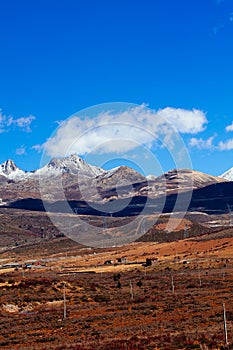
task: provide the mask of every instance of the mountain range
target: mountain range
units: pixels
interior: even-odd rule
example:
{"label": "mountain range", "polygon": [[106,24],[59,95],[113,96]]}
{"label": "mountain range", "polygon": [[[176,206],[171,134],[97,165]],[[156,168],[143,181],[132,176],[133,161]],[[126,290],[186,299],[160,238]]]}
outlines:
{"label": "mountain range", "polygon": [[[40,237],[50,234],[60,235],[54,226],[46,220],[45,209],[63,217],[64,222],[70,218],[70,209],[77,213],[87,220],[93,220],[93,225],[103,225],[103,215],[111,216],[117,227],[122,221],[127,220],[142,213],[147,216],[150,222],[150,217],[159,216],[160,220],[143,239],[163,241],[168,239],[161,229],[172,213],[178,216],[188,218],[188,222],[192,222],[192,231],[189,236],[204,233],[208,229],[214,230],[220,227],[229,227],[230,218],[229,214],[230,208],[233,208],[233,181],[229,181],[233,175],[233,169],[219,177],[214,176],[188,169],[174,169],[159,176],[145,176],[126,166],[121,166],[107,171],[101,168],[90,165],[75,154],[61,159],[54,158],[41,168],[31,172],[22,171],[12,160],[8,160],[0,165],[0,213],[1,217],[0,224],[1,231],[0,240],[4,241],[4,245],[8,245],[9,237],[17,237],[20,233],[22,243],[24,238],[33,240],[35,236]],[[179,239],[183,234],[183,229],[178,233],[168,237],[170,239]],[[64,204],[64,199],[69,205],[69,212]],[[110,208],[119,209],[111,212]]]}
{"label": "mountain range", "polygon": [[59,159],[53,158],[48,164],[41,168],[34,171],[29,172],[21,170],[14,162],[13,160],[8,160],[4,162],[0,165],[0,175],[5,177],[9,179],[13,179],[17,181],[24,180],[30,178],[36,178],[39,176],[56,176],[63,173],[76,174],[80,173],[83,175],[91,177],[95,177],[105,172],[103,169],[87,164],[84,160],[77,156],[76,154],[71,155],[71,156]]}
{"label": "mountain range", "polygon": [[[230,180],[233,175],[233,168],[221,176],[217,177],[188,169],[175,169],[167,172],[157,177],[153,176],[146,177],[132,169],[125,166],[121,166],[108,171],[98,167],[90,165],[77,155],[73,154],[68,157],[51,159],[50,162],[41,168],[31,172],[27,172],[20,169],[12,160],[8,160],[0,165],[0,197],[2,205],[15,206],[23,205],[29,208],[32,204],[32,200],[41,201],[41,192],[43,192],[43,199],[50,203],[56,203],[64,199],[64,195],[61,192],[60,184],[62,181],[62,189],[68,201],[73,201],[75,206],[79,206],[79,202],[92,202],[105,203],[111,201],[121,200],[125,198],[131,198],[131,204],[128,205],[129,210],[126,214],[135,210],[129,207],[131,206],[139,208],[145,202],[146,198],[155,201],[153,205],[166,196],[165,210],[171,210],[174,205],[170,203],[176,202],[177,193],[185,193],[194,192],[204,188],[211,189],[211,198],[221,193],[223,184],[228,183],[226,186],[230,187]],[[213,195],[213,191],[218,193]],[[42,206],[40,203],[40,211]]]}
{"label": "mountain range", "polygon": [[[21,169],[10,159],[0,164],[0,176],[4,176],[5,178],[17,181],[23,181],[29,178],[37,178],[40,176],[44,176],[48,177],[55,176],[62,174],[80,175],[92,178],[110,179],[117,173],[123,178],[129,177],[129,173],[134,175],[134,181],[141,180],[145,177],[127,166],[121,166],[108,171],[98,167],[88,164],[76,154],[69,155],[71,156],[60,158],[54,158],[50,160],[50,162],[41,168],[33,171],[25,171]],[[233,167],[218,177],[191,170],[182,169],[183,174],[189,178],[193,176],[195,181],[201,183],[212,182],[220,182],[222,178],[233,182]],[[165,176],[166,180],[173,181],[175,176],[176,180],[178,175],[174,175],[174,170],[157,177],[153,175],[147,175],[146,180],[151,182],[160,179]],[[177,174],[177,170],[175,170],[176,174]]]}

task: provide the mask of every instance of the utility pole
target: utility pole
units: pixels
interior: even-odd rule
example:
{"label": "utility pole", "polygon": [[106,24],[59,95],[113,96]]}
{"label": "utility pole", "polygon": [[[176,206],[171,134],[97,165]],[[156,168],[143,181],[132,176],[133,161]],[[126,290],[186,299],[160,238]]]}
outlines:
{"label": "utility pole", "polygon": [[64,319],[66,319],[67,315],[66,309],[67,311],[66,304],[66,287],[64,282],[63,293],[63,306],[64,304],[63,315]]}
{"label": "utility pole", "polygon": [[172,293],[174,293],[174,288],[175,290],[174,284],[174,280],[173,275],[171,275],[171,279],[172,289]]}
{"label": "utility pole", "polygon": [[201,277],[200,273],[200,269],[198,269],[198,273],[199,283],[200,288],[202,285]]}
{"label": "utility pole", "polygon": [[131,299],[133,300],[134,299],[133,288],[131,280],[130,281],[130,289]]}
{"label": "utility pole", "polygon": [[222,271],[222,278],[224,281],[225,277],[225,270],[223,266]]}
{"label": "utility pole", "polygon": [[223,310],[224,326],[224,333],[225,345],[228,346],[228,340],[227,329],[226,316],[225,303],[223,303]]}

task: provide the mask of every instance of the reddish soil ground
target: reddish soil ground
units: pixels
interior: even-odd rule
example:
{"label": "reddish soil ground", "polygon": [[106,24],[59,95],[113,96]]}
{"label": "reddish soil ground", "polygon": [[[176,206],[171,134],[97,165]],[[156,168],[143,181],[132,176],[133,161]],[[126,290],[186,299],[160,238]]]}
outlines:
{"label": "reddish soil ground", "polygon": [[[119,248],[96,250],[81,249],[71,245],[68,253],[62,255],[53,251],[46,263],[42,259],[43,255],[39,249],[34,248],[33,256],[34,262],[31,269],[2,269],[0,276],[0,349],[81,349],[86,350],[99,349],[130,350],[145,349],[169,350],[178,349],[233,349],[233,301],[232,297],[233,283],[233,238],[221,237],[206,241],[204,236],[200,239],[191,239],[168,243],[138,243]],[[33,257],[25,250],[16,252],[2,254],[1,258],[6,262],[16,262],[22,263]],[[223,304],[225,302],[229,345],[225,346],[223,322]],[[142,265],[146,258],[158,258],[154,265],[146,267]],[[127,256],[127,264],[116,264],[117,258]],[[66,314],[64,319],[64,289],[66,302]],[[105,260],[112,260],[114,264],[104,265]],[[52,248],[48,245],[47,254]]]}

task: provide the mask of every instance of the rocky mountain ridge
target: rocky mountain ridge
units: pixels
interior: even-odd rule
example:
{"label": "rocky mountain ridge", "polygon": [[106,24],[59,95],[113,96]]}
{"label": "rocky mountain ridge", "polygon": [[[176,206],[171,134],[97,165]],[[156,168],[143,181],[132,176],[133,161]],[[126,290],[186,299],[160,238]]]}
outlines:
{"label": "rocky mountain ridge", "polygon": [[62,174],[68,173],[74,175],[79,173],[83,175],[91,177],[95,177],[106,172],[102,169],[88,164],[81,158],[78,155],[74,154],[68,157],[58,158],[54,158],[50,160],[48,164],[34,171],[27,172],[22,170],[15,164],[13,160],[8,160],[4,162],[0,165],[0,175],[5,177],[9,179],[13,179],[17,181],[24,180],[30,178],[36,178],[39,176],[56,176]]}
{"label": "rocky mountain ridge", "polygon": [[80,157],[76,154],[69,155],[71,156],[60,158],[53,158],[44,166],[33,171],[25,171],[21,169],[15,164],[13,160],[9,159],[0,164],[0,176],[17,181],[24,180],[30,178],[34,179],[43,176],[47,177],[52,176],[57,176],[61,174],[80,175],[92,178],[95,178],[99,181],[107,182],[111,178],[117,177],[124,178],[131,178],[131,181],[138,182],[144,181],[151,182],[159,181],[160,182],[165,180],[171,183],[176,184],[181,181],[189,185],[192,181],[195,188],[212,182],[221,182],[226,180],[233,181],[233,167],[218,177],[206,174],[196,171],[188,169],[174,169],[159,176],[152,175],[144,176],[132,169],[126,166],[120,166],[110,170],[105,170],[99,167],[94,166],[87,163]]}
{"label": "rocky mountain ridge", "polygon": [[68,157],[51,159],[49,163],[37,170],[30,172],[26,172],[18,168],[12,160],[9,160],[0,165],[0,198],[3,203],[12,203],[12,201],[30,198],[33,199],[40,199],[43,191],[43,199],[51,203],[64,199],[64,193],[67,200],[76,201],[82,201],[103,202],[135,197],[142,198],[157,198],[176,194],[182,192],[190,191],[214,184],[222,183],[227,181],[226,179],[209,175],[188,169],[174,169],[157,177],[153,176],[146,177],[132,169],[126,166],[122,166],[109,170],[90,165],[75,154]]}

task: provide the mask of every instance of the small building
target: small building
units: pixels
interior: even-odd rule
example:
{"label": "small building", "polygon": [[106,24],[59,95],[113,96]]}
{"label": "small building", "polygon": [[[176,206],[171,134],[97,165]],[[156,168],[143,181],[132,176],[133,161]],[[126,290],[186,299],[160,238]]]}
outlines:
{"label": "small building", "polygon": [[104,263],[104,265],[112,265],[113,263],[113,261],[111,260],[106,260]]}
{"label": "small building", "polygon": [[187,260],[182,260],[181,262],[184,264],[188,264],[191,263]]}
{"label": "small building", "polygon": [[18,268],[22,266],[23,265],[21,265],[17,263],[10,263],[2,265],[1,264],[0,269],[17,268]]}
{"label": "small building", "polygon": [[154,265],[158,262],[158,258],[146,258],[146,263],[145,266],[147,266],[145,267]]}
{"label": "small building", "polygon": [[117,258],[117,263],[122,264],[126,264],[127,262],[127,258],[125,257],[120,257],[122,258]]}

